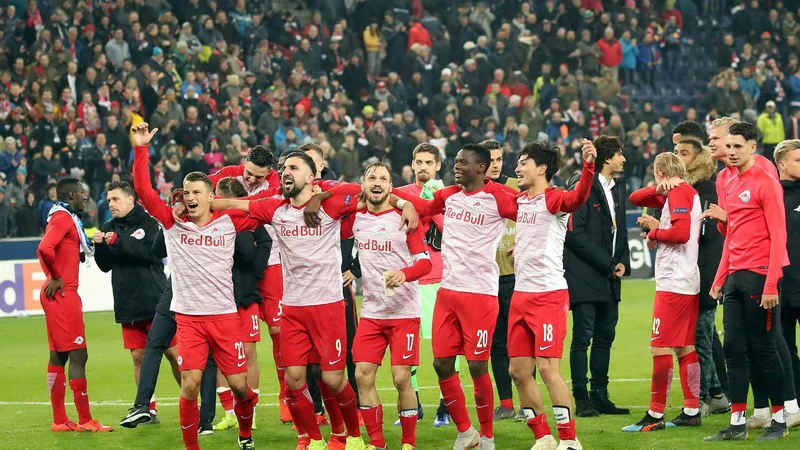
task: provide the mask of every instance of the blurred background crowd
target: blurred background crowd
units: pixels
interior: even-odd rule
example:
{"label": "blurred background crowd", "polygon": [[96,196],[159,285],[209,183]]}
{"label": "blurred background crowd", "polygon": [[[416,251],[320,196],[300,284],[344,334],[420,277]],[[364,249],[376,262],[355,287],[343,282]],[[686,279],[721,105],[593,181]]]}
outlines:
{"label": "blurred background crowd", "polygon": [[190,171],[215,172],[220,166],[238,164],[253,145],[267,144],[276,155],[308,141],[323,147],[328,168],[341,180],[357,181],[365,164],[378,160],[391,164],[396,186],[412,182],[411,153],[416,144],[427,141],[440,148],[445,182],[452,182],[451,160],[462,145],[493,138],[504,146],[504,174],[513,176],[517,151],[532,140],[547,139],[563,148],[565,165],[553,182],[562,184],[580,164],[581,139],[614,134],[626,143],[625,181],[631,190],[652,181],[651,164],[656,154],[672,150],[672,127],[685,119],[705,123],[725,115],[759,124],[766,157],[780,140],[800,137],[800,29],[795,2],[712,0],[489,0],[483,1],[405,0],[5,0],[0,11],[0,238],[40,236],[55,195],[54,181],[63,176],[81,177],[92,196],[83,222],[90,228],[110,218],[103,191],[110,180],[129,179],[132,156],[129,126],[145,121],[160,130],[150,146],[153,184],[167,197]]}

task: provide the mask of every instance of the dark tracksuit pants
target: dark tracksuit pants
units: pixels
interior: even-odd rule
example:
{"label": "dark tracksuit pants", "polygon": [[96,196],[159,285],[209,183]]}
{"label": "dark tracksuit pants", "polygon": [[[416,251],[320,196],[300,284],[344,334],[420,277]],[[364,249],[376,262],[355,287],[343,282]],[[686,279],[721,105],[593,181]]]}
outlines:
{"label": "dark tracksuit pants", "polygon": [[507,342],[509,313],[511,301],[515,286],[515,279],[513,275],[500,276],[498,297],[499,305],[499,311],[491,349],[491,365],[499,398],[502,400],[511,399],[513,394],[512,387],[511,378],[509,374],[509,358],[507,348]]}
{"label": "dark tracksuit pants", "polygon": [[789,301],[783,304],[781,315],[781,324],[784,338],[790,357],[793,375],[795,394],[800,391],[800,357],[798,357],[798,349],[796,339],[796,328],[799,321],[800,323],[800,307],[792,306]]}
{"label": "dark tracksuit pants", "polygon": [[731,403],[746,403],[751,379],[751,366],[760,370],[760,379],[769,380],[764,383],[754,380],[756,384],[764,386],[764,390],[772,405],[784,405],[784,375],[775,334],[780,333],[780,326],[773,320],[776,311],[762,308],[759,301],[763,291],[766,276],[748,270],[740,270],[729,275],[723,288],[724,298],[723,306],[724,310],[723,321],[725,334],[724,351],[727,363]]}
{"label": "dark tracksuit pants", "polygon": [[[610,349],[615,337],[615,332],[619,311],[619,303],[616,299],[603,302],[586,302],[572,305],[573,321],[573,337],[570,350],[570,366],[573,392],[579,392],[587,389],[587,383],[591,382],[591,389],[607,389],[609,380],[608,375],[610,356]],[[587,352],[591,344],[591,356],[587,359]],[[589,368],[591,372],[591,381],[587,378]]]}
{"label": "dark tracksuit pants", "polygon": [[[149,332],[148,332],[145,352],[141,367],[140,376],[135,405],[148,405],[155,391],[162,358],[177,330],[175,318],[156,312]],[[211,423],[215,417],[216,394],[216,365],[210,353],[207,366],[214,365],[213,380],[210,384],[210,390],[201,389],[200,423]]]}
{"label": "dark tracksuit pants", "polygon": [[[784,400],[790,400],[796,398],[795,378],[792,357],[786,339],[786,332],[784,329],[784,321],[783,317],[785,313],[784,305],[780,304],[773,309],[772,318],[773,325],[776,329],[774,336],[775,345],[780,359],[784,377]],[[750,363],[751,382],[753,391],[754,403],[754,408],[765,408],[770,406],[769,399],[768,388],[769,380],[765,379],[759,367]],[[752,361],[757,357],[752,347],[748,347],[748,358]],[[792,340],[794,340],[794,322],[791,325]],[[795,346],[795,358],[797,358]]]}

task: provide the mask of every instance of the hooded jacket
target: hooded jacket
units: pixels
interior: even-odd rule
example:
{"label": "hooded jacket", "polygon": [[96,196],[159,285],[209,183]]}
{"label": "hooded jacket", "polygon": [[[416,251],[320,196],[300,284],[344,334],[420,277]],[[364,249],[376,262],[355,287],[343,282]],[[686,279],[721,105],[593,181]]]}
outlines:
{"label": "hooded jacket", "polygon": [[[698,259],[697,263],[700,274],[700,309],[712,309],[716,307],[717,303],[709,294],[722,254],[724,238],[719,232],[714,222],[710,220],[704,220],[701,226]],[[703,210],[707,209],[709,205],[717,203],[716,182],[716,163],[712,158],[708,147],[704,147],[687,170],[686,180],[698,193]]]}

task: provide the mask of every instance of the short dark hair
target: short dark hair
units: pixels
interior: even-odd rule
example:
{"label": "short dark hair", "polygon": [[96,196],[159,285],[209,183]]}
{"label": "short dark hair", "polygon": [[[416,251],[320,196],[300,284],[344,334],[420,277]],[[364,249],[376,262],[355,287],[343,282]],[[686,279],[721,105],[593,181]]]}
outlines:
{"label": "short dark hair", "polygon": [[685,121],[678,124],[672,131],[673,135],[676,134],[681,134],[683,138],[693,137],[700,141],[701,143],[705,141],[706,137],[706,133],[702,126],[698,123],[693,121]]}
{"label": "short dark hair", "polygon": [[501,150],[502,148],[501,144],[497,141],[492,139],[486,139],[478,144],[486,148],[491,151],[492,150]]}
{"label": "short dark hair", "polygon": [[131,184],[126,181],[116,181],[110,183],[107,188],[107,193],[118,189],[124,192],[128,196],[135,196],[135,192]]}
{"label": "short dark hair", "polygon": [[696,140],[692,139],[684,139],[679,142],[679,144],[683,144],[692,146],[693,150],[698,153],[700,153],[703,149],[702,144]]}
{"label": "short dark hair", "polygon": [[473,152],[476,156],[476,159],[479,164],[482,163],[485,165],[485,170],[489,170],[488,169],[491,163],[491,155],[490,150],[483,146],[478,144],[465,144],[461,150],[465,150]]}
{"label": "short dark hair", "polygon": [[312,158],[302,151],[295,149],[290,152],[286,154],[286,159],[296,157],[302,159],[305,163],[311,170],[313,175],[316,177],[317,173],[315,164]]}
{"label": "short dark hair", "polygon": [[63,201],[65,202],[69,200],[69,194],[83,188],[81,181],[75,178],[67,177],[69,178],[64,178],[58,181],[56,185],[57,195],[59,201]]}
{"label": "short dark hair", "polygon": [[561,169],[562,157],[560,150],[556,147],[551,145],[549,141],[543,140],[536,140],[526,145],[519,153],[519,158],[524,157],[531,159],[535,162],[537,166],[546,165],[547,167],[545,173],[546,179],[549,183],[554,175]]}
{"label": "short dark hair", "polygon": [[415,159],[418,153],[429,153],[433,155],[436,162],[439,163],[441,162],[441,156],[440,151],[437,147],[429,143],[425,142],[417,145],[414,149],[413,156]]}
{"label": "short dark hair", "polygon": [[312,142],[308,142],[299,146],[297,149],[300,151],[304,152],[313,151],[317,153],[320,157],[324,157],[324,152],[322,148],[317,144]]}
{"label": "short dark hair", "polygon": [[186,175],[184,179],[184,185],[189,182],[203,182],[207,187],[207,191],[213,191],[213,184],[211,180],[208,175],[202,172],[197,171],[191,172]]}
{"label": "short dark hair", "polygon": [[247,196],[247,192],[243,184],[239,180],[229,176],[230,177],[225,177],[219,180],[217,184],[217,194],[227,198],[239,198]]}
{"label": "short dark hair", "polygon": [[743,137],[747,141],[753,140],[754,141],[758,141],[760,135],[758,128],[754,125],[750,123],[746,122],[739,122],[731,125],[728,132],[729,135],[738,135]]}
{"label": "short dark hair", "polygon": [[373,171],[378,168],[383,168],[387,170],[390,176],[390,181],[391,183],[391,178],[392,172],[389,166],[381,162],[375,162],[366,167],[364,174],[366,179],[366,175],[372,171]]}
{"label": "short dark hair", "polygon": [[251,150],[246,157],[246,161],[251,162],[257,166],[264,168],[267,167],[271,167],[274,161],[274,157],[273,154],[269,148],[263,145],[255,145]]}
{"label": "short dark hair", "polygon": [[624,153],[624,145],[620,138],[613,136],[600,136],[594,141],[594,145],[597,151],[596,165],[601,170],[605,163],[616,155]]}

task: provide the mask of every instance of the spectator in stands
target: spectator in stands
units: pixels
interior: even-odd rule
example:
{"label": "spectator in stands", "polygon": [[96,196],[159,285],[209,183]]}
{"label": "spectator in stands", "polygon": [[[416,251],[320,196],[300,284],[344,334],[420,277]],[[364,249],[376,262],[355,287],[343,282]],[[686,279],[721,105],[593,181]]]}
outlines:
{"label": "spectator in stands", "polygon": [[763,148],[762,153],[767,159],[774,162],[774,150],[777,144],[781,142],[785,139],[785,133],[783,119],[780,113],[776,112],[776,106],[775,102],[770,100],[766,104],[766,108],[757,119],[757,126],[762,135]]}
{"label": "spectator in stands", "polygon": [[637,57],[638,65],[637,63],[638,70],[643,81],[651,85],[655,86],[656,74],[662,62],[658,44],[654,40],[654,35],[650,32],[646,32],[642,40],[639,44]]}
{"label": "spectator in stands", "polygon": [[14,208],[9,204],[5,202],[6,191],[4,187],[0,187],[0,238],[15,237],[14,212]]}
{"label": "spectator in stands", "polygon": [[14,179],[8,181],[5,187],[6,189],[6,193],[5,197],[6,201],[10,206],[15,207],[23,205],[25,200],[25,195],[31,188],[27,182],[27,169],[21,166],[16,169]]}
{"label": "spectator in stands", "polygon": [[15,218],[16,232],[16,237],[35,237],[40,236],[42,230],[39,224],[39,220],[36,205],[35,194],[32,192],[27,192],[25,196],[25,202],[17,206]]}
{"label": "spectator in stands", "polygon": [[623,52],[621,43],[615,37],[613,28],[609,27],[604,30],[604,37],[597,43],[603,55],[599,58],[599,62],[602,68],[610,70],[615,81],[618,78],[619,66],[622,62],[623,58]]}

